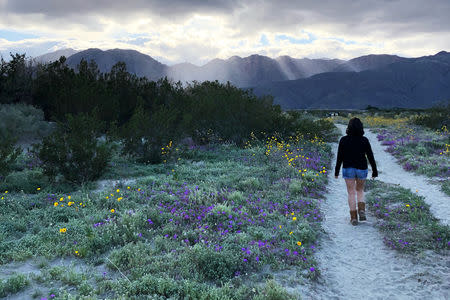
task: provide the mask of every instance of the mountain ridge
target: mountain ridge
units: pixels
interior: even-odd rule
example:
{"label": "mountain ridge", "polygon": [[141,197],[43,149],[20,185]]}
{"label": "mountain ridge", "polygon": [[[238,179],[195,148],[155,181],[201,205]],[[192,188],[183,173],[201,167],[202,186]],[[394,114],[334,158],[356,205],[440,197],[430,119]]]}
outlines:
{"label": "mountain ridge", "polygon": [[328,72],[315,75],[308,78],[289,81],[283,81],[252,87],[253,92],[257,95],[272,94],[275,99],[275,103],[280,105],[285,109],[324,108],[364,108],[368,105],[387,108],[391,107],[420,108],[425,108],[450,99],[450,52],[444,54],[425,57],[407,59],[396,62],[377,69],[354,72]]}
{"label": "mountain ridge", "polygon": [[414,58],[406,58],[395,55],[381,54],[373,54],[357,57],[350,60],[295,58],[288,56],[271,57],[255,54],[246,57],[234,56],[227,59],[216,58],[200,66],[186,62],[169,66],[161,63],[150,56],[134,50],[117,49],[103,50],[92,48],[73,54],[67,58],[67,64],[75,70],[78,63],[83,59],[96,61],[101,72],[109,72],[112,66],[119,61],[125,61],[128,72],[155,80],[166,76],[175,81],[190,82],[194,81],[217,80],[221,82],[229,82],[241,88],[252,88],[256,95],[270,94],[274,96],[275,102],[285,109],[318,108],[329,106],[336,108],[363,108],[369,105],[383,107],[427,107],[439,100],[450,99],[449,83],[450,53],[442,50],[436,54]]}

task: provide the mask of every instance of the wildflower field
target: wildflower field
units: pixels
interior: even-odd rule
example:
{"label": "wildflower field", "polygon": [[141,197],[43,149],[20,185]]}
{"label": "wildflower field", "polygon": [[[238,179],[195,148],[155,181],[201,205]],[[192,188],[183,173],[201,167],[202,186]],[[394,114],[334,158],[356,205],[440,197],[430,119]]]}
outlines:
{"label": "wildflower field", "polygon": [[244,149],[228,144],[211,144],[203,146],[180,146],[168,145],[161,150],[170,153],[162,164],[146,165],[131,162],[118,155],[114,157],[104,178],[122,178],[140,176],[134,184],[112,186],[100,191],[90,190],[88,186],[78,191],[58,193],[36,186],[33,193],[2,191],[0,203],[2,228],[0,238],[0,263],[4,268],[26,262],[34,266],[33,272],[13,273],[0,279],[0,297],[10,294],[31,295],[35,298],[71,299],[78,297],[127,298],[148,296],[157,299],[173,298],[200,299],[285,299],[292,297],[274,282],[271,270],[295,269],[300,277],[312,280],[321,274],[314,257],[322,217],[319,206],[327,180],[327,171],[330,166],[330,147],[319,139],[296,136],[284,141],[272,137],[262,140],[250,139]]}
{"label": "wildflower field", "polygon": [[431,130],[421,126],[407,125],[409,126],[402,126],[385,128],[376,130],[378,139],[384,145],[388,146],[386,150],[397,158],[399,162],[406,171],[411,171],[428,176],[440,183],[444,192],[450,195],[450,184],[448,179],[450,176],[450,134],[446,126],[442,126],[439,130]]}
{"label": "wildflower field", "polygon": [[447,255],[450,248],[450,227],[439,222],[431,213],[428,205],[422,197],[409,190],[396,185],[384,183],[380,181],[369,181],[367,187],[368,192],[367,199],[367,207],[379,221],[376,225],[384,235],[384,243],[389,247],[398,251],[417,255],[426,250],[431,250],[441,254]]}

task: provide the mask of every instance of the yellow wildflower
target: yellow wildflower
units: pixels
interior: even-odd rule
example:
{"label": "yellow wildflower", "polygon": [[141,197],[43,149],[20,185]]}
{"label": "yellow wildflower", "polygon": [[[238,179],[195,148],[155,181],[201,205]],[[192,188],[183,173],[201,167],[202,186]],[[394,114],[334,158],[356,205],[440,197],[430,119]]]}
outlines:
{"label": "yellow wildflower", "polygon": [[301,246],[302,244],[299,240],[297,243],[298,246]]}
{"label": "yellow wildflower", "polygon": [[71,198],[70,194],[68,197],[69,201]]}
{"label": "yellow wildflower", "polygon": [[130,186],[128,186],[127,189],[130,189]]}
{"label": "yellow wildflower", "polygon": [[39,186],[37,189],[38,191],[42,189],[40,188]]}
{"label": "yellow wildflower", "polygon": [[60,204],[58,202],[54,202],[54,207],[56,207]]}
{"label": "yellow wildflower", "polygon": [[295,217],[293,217],[292,220],[294,221],[298,218]]}
{"label": "yellow wildflower", "polygon": [[293,233],[292,230],[289,234],[290,235],[294,234]]}
{"label": "yellow wildflower", "polygon": [[119,193],[120,191],[120,189],[117,189],[116,192]]}
{"label": "yellow wildflower", "polygon": [[68,230],[65,228],[61,228],[59,229],[60,233],[64,233]]}
{"label": "yellow wildflower", "polygon": [[113,213],[115,212],[115,209],[111,209],[110,212]]}
{"label": "yellow wildflower", "polygon": [[63,201],[64,198],[62,196],[59,200],[59,201]]}
{"label": "yellow wildflower", "polygon": [[116,200],[120,202],[123,198],[124,197],[120,197]]}

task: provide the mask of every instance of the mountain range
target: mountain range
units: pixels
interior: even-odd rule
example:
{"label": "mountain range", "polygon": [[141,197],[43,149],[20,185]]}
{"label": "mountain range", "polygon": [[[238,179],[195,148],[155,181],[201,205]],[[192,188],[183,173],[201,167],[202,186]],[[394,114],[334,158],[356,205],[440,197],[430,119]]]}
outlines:
{"label": "mountain range", "polygon": [[[285,109],[313,108],[320,109],[338,108],[343,109],[349,108],[362,109],[369,105],[382,108],[402,107],[407,108],[426,108],[444,102],[450,102],[450,53],[442,51],[435,55],[408,59],[403,58],[391,63],[385,64],[381,67],[371,68],[357,72],[351,71],[328,72],[319,74],[306,78],[294,80],[273,82],[265,85],[258,85],[253,88],[253,92],[257,95],[263,95],[270,94],[275,96],[275,103],[279,104]],[[360,58],[358,66],[374,66],[371,57],[364,64]],[[340,66],[338,70],[347,68],[349,63]]]}
{"label": "mountain range", "polygon": [[46,63],[51,62],[57,60],[62,56],[69,57],[74,54],[78,52],[80,52],[70,48],[64,48],[66,49],[62,49],[52,52],[41,55],[35,58],[35,61],[41,63]]}
{"label": "mountain range", "polygon": [[[369,105],[379,107],[403,107],[416,108],[429,107],[441,101],[450,99],[450,53],[443,51],[434,55],[415,58],[406,58],[393,55],[366,55],[346,61],[337,59],[298,59],[283,55],[275,59],[265,56],[253,55],[244,58],[235,56],[226,59],[214,59],[201,66],[185,63],[169,66],[161,63],[149,56],[134,50],[113,49],[104,51],[99,49],[89,49],[77,52],[70,48],[68,52],[66,63],[75,70],[81,59],[96,61],[101,72],[109,72],[114,64],[120,61],[126,62],[128,72],[154,80],[167,76],[171,80],[186,82],[212,80],[227,81],[239,87],[250,89],[257,95],[270,94],[274,96],[275,102],[285,109],[324,108],[364,108]],[[58,58],[59,53],[51,53],[35,58],[47,61]]]}

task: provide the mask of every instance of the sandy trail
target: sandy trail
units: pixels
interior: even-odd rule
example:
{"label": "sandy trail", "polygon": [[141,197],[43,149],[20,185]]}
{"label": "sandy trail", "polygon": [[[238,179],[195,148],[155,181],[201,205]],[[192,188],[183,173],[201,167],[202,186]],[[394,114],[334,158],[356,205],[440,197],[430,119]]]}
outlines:
{"label": "sandy trail", "polygon": [[[326,233],[322,238],[317,257],[322,274],[322,278],[316,283],[303,285],[288,290],[300,293],[304,299],[450,299],[450,258],[437,255],[430,251],[421,258],[413,258],[402,255],[386,247],[383,243],[383,237],[375,227],[375,217],[368,213],[368,221],[361,223],[357,226],[352,226],[349,222],[349,212],[345,182],[342,178],[342,170],[338,180],[330,175],[329,191],[322,207],[325,217],[323,226]],[[388,158],[376,139],[374,134],[366,134],[373,147],[374,155],[380,170],[380,180],[387,181],[400,177],[399,182],[411,177],[395,163],[394,159]],[[334,160],[337,152],[337,144],[334,144]],[[423,185],[409,184],[415,188]],[[342,125],[338,128],[344,133]]]}

